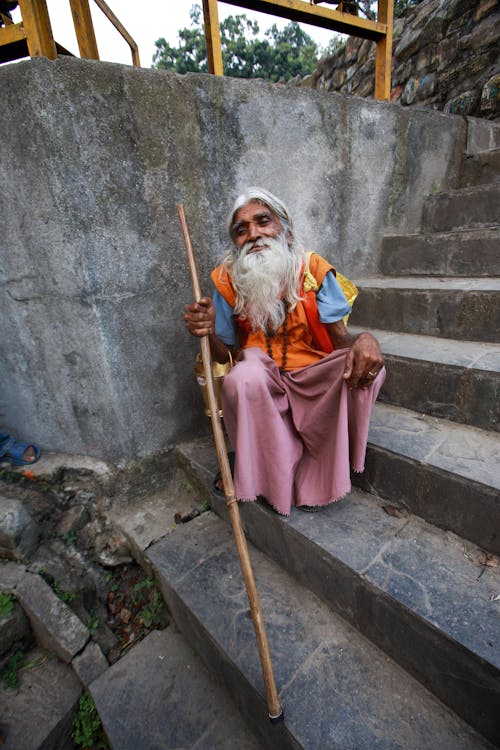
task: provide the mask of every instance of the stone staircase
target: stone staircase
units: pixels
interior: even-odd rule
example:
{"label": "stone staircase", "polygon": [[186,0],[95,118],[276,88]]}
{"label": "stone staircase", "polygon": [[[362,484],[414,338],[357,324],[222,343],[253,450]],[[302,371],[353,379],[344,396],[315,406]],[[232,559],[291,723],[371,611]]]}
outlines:
{"label": "stone staircase", "polygon": [[[240,504],[286,722],[276,727],[268,721],[262,677],[248,605],[224,501],[212,499],[212,509],[155,543],[145,540],[140,526],[127,522],[121,526],[138,556],[154,572],[181,634],[225,692],[216,714],[229,715],[235,705],[260,748],[322,750],[457,750],[500,746],[500,571],[496,556],[500,551],[500,490],[498,416],[500,371],[498,251],[500,185],[491,184],[490,160],[498,164],[497,151],[464,166],[462,187],[449,193],[427,197],[420,234],[384,239],[380,277],[356,280],[361,290],[352,322],[365,329],[375,323],[388,367],[388,378],[373,418],[365,474],[353,478],[357,485],[348,498],[315,515],[294,512],[287,520],[260,503]],[[124,685],[127,656],[89,687],[113,747],[127,748],[108,698],[115,684]],[[179,461],[205,492],[209,488],[217,465],[211,438],[203,438],[177,447]],[[155,688],[168,695],[168,688],[154,679],[131,697],[124,688],[119,694],[123,715],[140,716],[141,707],[157,702]],[[217,749],[206,730],[185,747]],[[139,744],[142,749],[179,746],[143,735]]]}

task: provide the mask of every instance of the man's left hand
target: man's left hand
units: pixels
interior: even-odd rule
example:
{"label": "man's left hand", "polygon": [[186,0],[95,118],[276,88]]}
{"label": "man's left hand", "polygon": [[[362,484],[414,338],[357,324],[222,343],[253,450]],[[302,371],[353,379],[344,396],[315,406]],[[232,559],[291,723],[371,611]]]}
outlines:
{"label": "man's left hand", "polygon": [[355,388],[366,389],[370,387],[384,365],[382,354],[377,340],[370,333],[362,333],[357,337],[347,353],[345,369],[343,377],[350,389]]}

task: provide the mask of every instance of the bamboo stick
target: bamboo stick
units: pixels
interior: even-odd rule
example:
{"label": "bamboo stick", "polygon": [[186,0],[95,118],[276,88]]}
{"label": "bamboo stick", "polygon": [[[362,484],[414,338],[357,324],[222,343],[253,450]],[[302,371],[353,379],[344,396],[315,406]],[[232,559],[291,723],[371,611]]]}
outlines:
{"label": "bamboo stick", "polygon": [[[247,545],[236,496],[215,394],[212,376],[210,347],[208,336],[203,336],[200,340],[202,357],[205,374],[211,418],[217,452],[229,514],[235,539],[247,592],[257,642],[267,699],[269,719],[274,723],[283,722],[284,716],[278,697],[264,624]],[[178,204],[177,209],[190,271],[195,301],[199,302],[202,296],[195,259],[183,204]]]}

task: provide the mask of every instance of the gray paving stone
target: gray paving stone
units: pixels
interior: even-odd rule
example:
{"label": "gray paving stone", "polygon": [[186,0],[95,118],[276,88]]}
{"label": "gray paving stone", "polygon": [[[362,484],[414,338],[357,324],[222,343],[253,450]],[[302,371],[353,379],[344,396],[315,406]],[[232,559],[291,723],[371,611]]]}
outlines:
{"label": "gray paving stone", "polygon": [[417,461],[423,462],[500,491],[500,436],[487,431],[454,423],[385,404],[378,403],[375,407],[370,427],[369,442]]}
{"label": "gray paving stone", "polygon": [[[324,601],[376,643],[477,727],[487,725],[487,731],[500,733],[500,726],[493,725],[500,686],[500,652],[497,647],[500,624],[500,602],[494,598],[500,590],[500,569],[483,565],[484,557],[480,549],[452,534],[444,533],[403,510],[397,518],[383,511],[385,502],[354,489],[346,499],[313,516],[295,511],[288,520],[280,517],[262,503],[244,503],[240,507],[246,531],[252,542],[283,566],[294,579],[308,586]],[[197,454],[197,440],[179,447],[188,462]],[[214,498],[211,505],[227,521],[226,502]]]}
{"label": "gray paving stone", "polygon": [[461,185],[465,187],[470,186],[484,184],[489,184],[500,181],[500,147],[493,149],[481,151],[473,156],[463,159],[460,180]]}
{"label": "gray paving stone", "polygon": [[453,338],[459,340],[497,342],[500,328],[500,278],[484,278],[402,277],[371,277],[354,280],[360,291],[350,319],[352,326],[369,327],[377,320],[377,327],[390,331]]}
{"label": "gray paving stone", "polygon": [[33,664],[38,661],[39,665],[20,671],[20,689],[6,688],[0,683],[0,735],[3,739],[2,750],[72,750],[74,746],[71,738],[73,713],[76,709],[81,693],[81,685],[70,667],[53,658],[48,658],[41,650],[37,649],[27,654],[27,662]]}
{"label": "gray paving stone", "polygon": [[107,660],[98,644],[92,641],[84,649],[81,654],[77,655],[72,661],[72,665],[75,672],[84,686],[87,687],[102,674],[108,669],[109,665]]}
{"label": "gray paving stone", "polygon": [[16,596],[27,613],[39,644],[59,657],[63,662],[70,662],[75,655],[83,649],[89,638],[89,631],[66,604],[59,599],[47,583],[38,575],[26,574],[16,588]]}
{"label": "gray paving stone", "polygon": [[388,330],[371,328],[367,329],[349,325],[349,331],[354,334],[358,334],[363,330],[368,330],[379,340],[383,353],[402,356],[406,358],[472,369],[490,370],[495,373],[500,373],[500,343],[488,343],[472,341],[461,341],[430,336],[400,333]]}
{"label": "gray paving stone", "polygon": [[123,533],[131,547],[135,559],[139,561],[142,566],[147,568],[147,559],[144,553],[151,544],[176,530],[177,526],[175,519],[176,514],[184,515],[190,512],[196,504],[192,495],[188,497],[173,493],[167,489],[143,499],[138,507],[116,507],[111,517],[116,526]]}
{"label": "gray paving stone", "polygon": [[197,657],[178,632],[171,627],[163,631],[154,631],[89,687],[113,750],[216,750],[257,750],[260,746],[247,729],[225,690],[211,678]]}
{"label": "gray paving stone", "polygon": [[385,235],[382,242],[380,262],[380,271],[390,276],[420,274],[426,275],[473,276],[491,276],[500,275],[500,227],[486,229],[464,230],[457,232],[403,235]]}
{"label": "gray paving stone", "polygon": [[212,670],[218,670],[242,712],[252,720],[264,748],[300,747],[312,750],[347,749],[431,748],[450,749],[488,747],[487,743],[440,704],[422,687],[317,598],[254,548],[251,553],[278,688],[285,712],[285,724],[277,728],[269,724],[263,699],[264,691],[252,624],[248,614],[248,604],[230,529],[211,514],[205,514],[150,549],[149,554],[160,581],[164,595],[182,631]]}
{"label": "gray paving stone", "polygon": [[[381,401],[429,415],[462,423],[488,430],[500,431],[500,346],[478,342],[461,342],[434,337],[388,332],[374,329],[370,331],[379,339],[384,356],[387,372],[387,377],[379,397]],[[350,325],[350,331],[355,334],[363,330]]]}
{"label": "gray paving stone", "polygon": [[424,232],[444,232],[462,228],[469,228],[500,224],[500,183],[470,187],[445,193],[440,193],[427,196],[424,204],[421,225]]}

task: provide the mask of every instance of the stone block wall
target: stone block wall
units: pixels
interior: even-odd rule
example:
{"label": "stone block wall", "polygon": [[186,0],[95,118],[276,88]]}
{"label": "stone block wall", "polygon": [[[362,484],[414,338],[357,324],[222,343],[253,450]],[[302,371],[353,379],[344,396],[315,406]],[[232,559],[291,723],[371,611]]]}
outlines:
{"label": "stone block wall", "polygon": [[6,403],[0,429],[40,443],[42,448],[118,461],[150,455],[202,430],[210,431],[192,371],[198,345],[183,329],[183,305],[193,298],[175,206],[179,201],[185,204],[204,291],[210,293],[209,272],[229,246],[224,224],[229,206],[242,187],[258,184],[281,196],[289,206],[303,244],[323,254],[348,276],[377,272],[381,239],[385,231],[411,231],[419,226],[424,194],[454,185],[471,128],[466,119],[424,110],[412,110],[386,103],[264,83],[203,75],[180,76],[162,71],[67,58],[51,62],[41,58],[0,67],[0,165],[0,214],[3,220],[0,247],[0,401]]}
{"label": "stone block wall", "polygon": [[[425,0],[408,10],[404,17],[395,20],[394,28],[391,100],[404,105],[417,105],[447,112],[496,119],[500,119],[500,9],[498,0]],[[313,75],[298,83],[320,90],[333,91],[364,97],[374,96],[375,43],[350,36],[346,43],[335,55],[322,59]]]}

